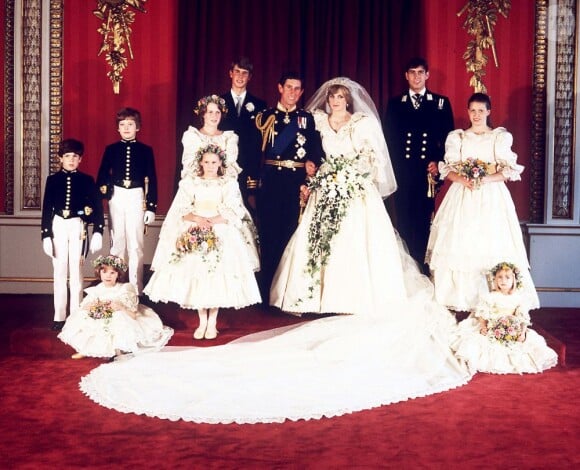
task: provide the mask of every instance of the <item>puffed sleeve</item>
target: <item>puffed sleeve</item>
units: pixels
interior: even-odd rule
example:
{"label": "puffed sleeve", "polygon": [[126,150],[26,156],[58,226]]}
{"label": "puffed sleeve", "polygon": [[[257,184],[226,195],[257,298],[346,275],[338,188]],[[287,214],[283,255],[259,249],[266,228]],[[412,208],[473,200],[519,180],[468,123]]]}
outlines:
{"label": "puffed sleeve", "polygon": [[92,303],[94,303],[97,297],[94,294],[95,287],[90,287],[84,290],[87,294],[82,300],[79,306],[79,309],[87,311]]}
{"label": "puffed sleeve", "polygon": [[457,129],[448,134],[445,144],[445,152],[444,161],[439,163],[439,171],[441,179],[445,179],[450,172],[455,170],[455,165],[461,161],[461,150],[464,131],[460,129]]}
{"label": "puffed sleeve", "polygon": [[361,113],[355,113],[352,118],[353,122],[352,142],[355,152],[359,155],[364,157],[359,160],[359,164],[358,171],[362,173],[369,173],[373,182],[377,187],[382,197],[386,197],[396,191],[397,185],[388,150],[380,124],[375,120]]}
{"label": "puffed sleeve", "polygon": [[183,134],[181,143],[182,142],[183,147],[182,162],[181,179],[188,175],[194,176],[196,170],[194,167],[195,155],[201,145],[201,139],[196,128],[190,126]]}
{"label": "puffed sleeve", "polygon": [[241,194],[237,180],[230,179],[226,179],[222,188],[222,200],[218,205],[217,210],[221,216],[228,220],[229,223],[237,227],[241,226],[241,221],[244,216],[246,211],[244,207]]}
{"label": "puffed sleeve", "polygon": [[517,164],[517,154],[512,151],[513,137],[511,133],[502,128],[497,128],[494,146],[494,156],[498,166],[498,170],[508,181],[517,181],[521,180],[521,174],[524,170],[524,166]]}
{"label": "puffed sleeve", "polygon": [[178,186],[178,190],[175,196],[169,211],[168,212],[168,218],[170,215],[180,219],[185,215],[192,212],[195,201],[195,182],[199,176],[188,176],[181,179]]}
{"label": "puffed sleeve", "polygon": [[137,311],[138,303],[138,297],[135,288],[131,283],[125,283],[121,285],[119,296],[115,301],[123,305],[124,309],[128,311],[133,312]]}
{"label": "puffed sleeve", "polygon": [[373,182],[377,180],[376,161],[376,150],[378,145],[376,135],[371,131],[370,120],[363,115],[355,115],[352,117],[354,124],[352,135],[352,141],[355,153],[363,157],[359,159],[358,171],[362,172],[371,173]]}
{"label": "puffed sleeve", "polygon": [[479,319],[488,320],[493,317],[493,311],[492,313],[494,301],[490,293],[480,298],[473,312],[473,316]]}
{"label": "puffed sleeve", "polygon": [[239,136],[232,131],[225,131],[224,134],[225,141],[226,161],[226,168],[225,175],[236,179],[242,170],[238,164],[237,161],[239,149]]}

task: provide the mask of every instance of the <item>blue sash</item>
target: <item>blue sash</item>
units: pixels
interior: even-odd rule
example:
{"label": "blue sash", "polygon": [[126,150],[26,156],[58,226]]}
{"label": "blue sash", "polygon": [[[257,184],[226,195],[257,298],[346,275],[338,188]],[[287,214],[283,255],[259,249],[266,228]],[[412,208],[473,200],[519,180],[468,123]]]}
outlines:
{"label": "blue sash", "polygon": [[277,137],[272,147],[268,147],[266,153],[268,156],[272,156],[281,155],[288,147],[294,140],[298,131],[298,117],[294,118],[291,121]]}

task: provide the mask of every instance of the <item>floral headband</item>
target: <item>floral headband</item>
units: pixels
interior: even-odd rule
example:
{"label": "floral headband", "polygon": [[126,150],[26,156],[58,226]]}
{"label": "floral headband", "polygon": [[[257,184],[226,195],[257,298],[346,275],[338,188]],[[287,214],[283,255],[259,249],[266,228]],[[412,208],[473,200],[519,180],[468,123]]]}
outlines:
{"label": "floral headband", "polygon": [[204,97],[199,100],[194,108],[194,113],[197,115],[203,114],[207,108],[209,103],[213,103],[217,105],[221,113],[225,114],[228,110],[224,99],[214,94],[210,95]]}
{"label": "floral headband", "polygon": [[208,145],[203,147],[198,150],[195,155],[195,161],[197,164],[198,168],[200,168],[200,162],[204,155],[209,153],[217,155],[219,157],[221,164],[224,168],[227,166],[226,161],[226,152],[222,148],[217,145],[213,144]]}
{"label": "floral headband", "polygon": [[102,266],[110,266],[114,268],[123,272],[126,272],[128,268],[127,265],[122,258],[113,255],[109,255],[105,256],[99,255],[93,262],[93,267],[98,268]]}
{"label": "floral headband", "polygon": [[514,264],[507,262],[500,262],[489,271],[494,278],[498,272],[504,270],[510,270],[514,273],[515,281],[515,288],[520,289],[523,285],[523,281],[521,273],[518,267]]}

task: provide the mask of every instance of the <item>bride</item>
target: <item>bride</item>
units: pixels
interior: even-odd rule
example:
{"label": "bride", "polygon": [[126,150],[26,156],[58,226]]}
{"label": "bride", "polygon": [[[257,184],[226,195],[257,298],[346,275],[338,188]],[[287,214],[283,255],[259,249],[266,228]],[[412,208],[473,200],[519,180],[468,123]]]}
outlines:
{"label": "bride", "polygon": [[382,200],[396,190],[396,182],[375,106],[365,90],[357,83],[345,78],[337,78],[321,88],[309,101],[306,108],[313,112],[317,129],[321,135],[325,158],[316,175],[308,185],[312,190],[300,224],[287,246],[273,281],[270,296],[270,304],[292,313],[342,313],[368,315],[383,315],[393,301],[401,301],[407,297],[396,235]]}
{"label": "bride", "polygon": [[[444,391],[467,383],[472,377],[466,367],[455,358],[449,347],[455,330],[455,320],[447,310],[433,301],[433,286],[419,271],[395,233],[381,199],[396,190],[396,184],[374,104],[361,85],[346,78],[336,78],[324,84],[311,99],[311,109],[329,109],[330,114],[315,112],[328,157],[311,184],[312,191],[300,225],[288,246],[271,293],[272,302],[291,312],[329,312],[354,314],[326,317],[301,324],[253,334],[227,344],[210,348],[167,348],[161,352],[100,366],[81,380],[81,390],[97,403],[116,410],[169,419],[208,423],[266,423],[336,416]],[[308,235],[313,230],[316,240]]]}

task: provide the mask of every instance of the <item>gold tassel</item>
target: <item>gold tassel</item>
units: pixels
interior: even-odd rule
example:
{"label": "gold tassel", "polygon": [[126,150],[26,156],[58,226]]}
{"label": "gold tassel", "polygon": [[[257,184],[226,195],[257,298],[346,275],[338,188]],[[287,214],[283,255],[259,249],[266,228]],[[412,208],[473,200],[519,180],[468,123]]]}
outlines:
{"label": "gold tassel", "polygon": [[427,175],[428,190],[427,193],[427,197],[430,198],[435,198],[436,194],[436,183],[433,177],[429,172]]}

